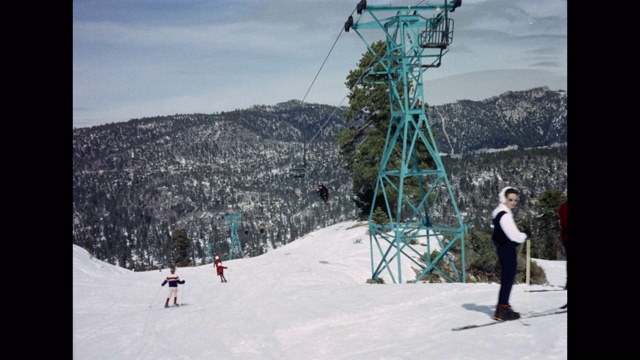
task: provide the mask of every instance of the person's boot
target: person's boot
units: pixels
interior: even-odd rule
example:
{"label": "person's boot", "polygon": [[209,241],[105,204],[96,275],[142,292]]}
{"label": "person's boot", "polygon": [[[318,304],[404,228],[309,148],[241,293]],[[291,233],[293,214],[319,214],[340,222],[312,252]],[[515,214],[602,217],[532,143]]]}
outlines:
{"label": "person's boot", "polygon": [[495,312],[494,315],[494,319],[500,321],[504,321],[515,320],[520,318],[520,314],[517,312],[513,311],[513,310],[510,305],[497,304]]}
{"label": "person's boot", "polygon": [[168,301],[167,304],[166,302],[164,307],[167,308],[169,307]]}
{"label": "person's boot", "polygon": [[521,317],[520,313],[515,311],[509,306],[508,310],[510,314],[511,320],[515,320],[520,318]]}

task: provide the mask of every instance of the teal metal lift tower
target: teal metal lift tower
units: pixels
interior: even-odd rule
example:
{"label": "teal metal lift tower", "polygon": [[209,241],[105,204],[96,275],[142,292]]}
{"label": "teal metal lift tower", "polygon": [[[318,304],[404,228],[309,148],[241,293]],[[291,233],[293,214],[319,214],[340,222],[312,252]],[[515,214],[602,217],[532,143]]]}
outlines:
{"label": "teal metal lift tower", "polygon": [[207,243],[207,255],[205,261],[205,263],[213,263],[213,255],[212,251],[213,247],[213,243],[210,241],[208,242]]}
{"label": "teal metal lift tower", "polygon": [[237,230],[239,223],[238,221],[243,217],[239,214],[233,214],[231,215],[227,215],[223,218],[229,223],[231,238],[231,244],[228,257],[228,260],[234,259],[234,254],[238,255],[239,259],[244,257],[241,244],[240,243]]}
{"label": "teal metal lift tower", "polygon": [[[371,67],[368,75],[376,75],[378,79],[386,79],[389,89],[391,116],[374,192],[374,202],[371,207],[369,221],[372,278],[367,281],[375,284],[383,281],[379,277],[385,270],[394,282],[402,283],[402,259],[410,260],[415,271],[411,278],[413,284],[431,273],[451,282],[466,282],[464,239],[467,227],[463,222],[426,115],[423,91],[423,74],[427,69],[440,67],[441,57],[447,52],[453,38],[453,20],[448,17],[461,4],[461,0],[453,1],[431,1],[428,5],[414,6],[369,5],[363,0],[357,5],[358,20],[350,16],[345,24],[345,31],[354,30],[376,58],[377,63]],[[379,29],[383,31],[387,49],[383,54],[377,54],[363,35],[362,30]],[[388,219],[388,223],[374,222],[374,212],[382,210]],[[385,207],[376,204],[375,199],[383,199]],[[426,246],[422,253],[416,249],[417,245]],[[432,250],[438,250],[437,255],[431,258]],[[430,12],[434,16],[428,17],[422,15]],[[374,80],[370,83],[381,83]]]}

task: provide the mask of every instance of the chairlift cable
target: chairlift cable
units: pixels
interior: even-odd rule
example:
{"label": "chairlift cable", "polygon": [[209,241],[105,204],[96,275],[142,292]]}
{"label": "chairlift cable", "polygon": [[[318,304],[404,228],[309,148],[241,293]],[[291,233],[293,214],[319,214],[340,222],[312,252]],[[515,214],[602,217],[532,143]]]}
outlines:
{"label": "chairlift cable", "polygon": [[[340,37],[344,31],[344,26],[342,26],[340,31],[330,50],[313,80],[310,86],[302,99],[302,103],[304,103],[306,98],[314,84],[326,62],[333,50]],[[337,108],[327,119],[316,133],[312,137],[306,144],[311,143],[324,127],[333,116],[337,110]],[[367,71],[364,71],[360,76],[356,82],[351,86],[350,91],[355,86],[361,83],[362,80]],[[371,69],[371,66],[375,63],[376,56],[374,56],[372,60],[367,67],[367,69]],[[338,109],[348,96],[346,94],[337,106]],[[350,15],[351,17],[357,10],[357,6],[352,11]],[[427,0],[422,0],[414,6],[418,6]]]}
{"label": "chairlift cable", "polygon": [[[311,143],[322,130],[340,107],[349,95],[345,95],[336,108],[327,118],[325,122],[320,127],[317,132],[313,135],[309,141],[303,141],[303,152],[302,167],[295,168],[295,176],[300,177],[304,176],[299,171],[303,172],[306,167],[306,145]],[[344,30],[344,26],[341,26],[341,29],[337,37],[310,85],[301,102],[304,104],[305,100],[323,68]],[[369,71],[363,71],[363,72],[355,83],[351,86],[350,90],[357,85],[360,84],[363,78]],[[374,56],[366,69],[370,69],[375,62],[376,56]],[[357,6],[352,10],[351,17],[356,12]]]}
{"label": "chairlift cable", "polygon": [[[307,143],[311,143],[324,127],[333,116],[338,109],[339,109],[343,102],[347,99],[348,95],[345,95],[336,108],[333,112],[322,125],[320,128],[312,137]],[[356,82],[351,86],[349,90],[353,89],[356,85],[360,84],[363,78],[368,71],[363,71],[362,73]],[[377,56],[374,56],[369,64],[368,63],[367,69],[371,69],[371,68],[375,61],[376,57]]]}
{"label": "chairlift cable", "polygon": [[[337,37],[319,69],[311,83],[301,102],[304,104],[305,100],[318,77],[322,69],[326,63],[335,46],[338,41],[344,30],[343,25]],[[303,142],[303,152],[302,167],[293,168],[294,172],[294,177],[303,177],[306,166],[306,146],[307,142],[305,139]],[[334,115],[332,114],[324,123],[321,128],[325,126],[328,121]],[[309,142],[314,139],[320,130],[312,138]],[[356,11],[355,7],[352,13]]]}

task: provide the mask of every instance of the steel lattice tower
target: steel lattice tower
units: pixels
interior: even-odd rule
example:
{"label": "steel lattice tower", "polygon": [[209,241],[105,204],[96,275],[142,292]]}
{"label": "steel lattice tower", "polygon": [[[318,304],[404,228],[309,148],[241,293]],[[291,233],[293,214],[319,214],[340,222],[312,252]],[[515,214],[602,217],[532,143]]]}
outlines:
{"label": "steel lattice tower", "polygon": [[213,255],[212,251],[213,247],[213,243],[210,241],[208,242],[207,243],[207,256],[205,260],[205,263],[212,263],[213,261]]}
{"label": "steel lattice tower", "polygon": [[[370,209],[369,224],[372,278],[368,282],[381,282],[380,275],[385,269],[394,283],[402,283],[402,258],[410,261],[423,271],[412,282],[420,281],[427,274],[439,275],[450,282],[466,282],[464,239],[467,227],[463,222],[426,115],[423,91],[423,74],[427,69],[440,67],[441,58],[448,50],[453,34],[453,21],[448,15],[461,5],[461,1],[441,1],[438,5],[408,6],[367,5],[365,0],[361,0],[356,10],[360,16],[355,22],[351,15],[345,24],[345,30],[353,29],[364,42],[378,62],[370,68],[369,75],[386,75],[390,99],[390,121],[375,187],[373,204]],[[386,49],[385,54],[377,54],[360,31],[370,29],[382,29],[385,35]],[[421,239],[425,240],[426,252],[421,253],[412,246],[419,244]],[[384,199],[385,208],[375,205],[375,199]],[[431,259],[432,247],[440,252]],[[424,12],[432,12],[434,17],[423,17]],[[389,222],[380,221],[380,211]],[[384,13],[393,15],[383,18]]]}
{"label": "steel lattice tower", "polygon": [[239,259],[244,257],[241,245],[239,239],[237,229],[239,225],[238,220],[242,219],[242,215],[238,214],[234,214],[232,215],[227,215],[223,218],[229,222],[231,238],[231,243],[229,252],[228,259],[229,260],[233,259],[235,254],[239,255]]}

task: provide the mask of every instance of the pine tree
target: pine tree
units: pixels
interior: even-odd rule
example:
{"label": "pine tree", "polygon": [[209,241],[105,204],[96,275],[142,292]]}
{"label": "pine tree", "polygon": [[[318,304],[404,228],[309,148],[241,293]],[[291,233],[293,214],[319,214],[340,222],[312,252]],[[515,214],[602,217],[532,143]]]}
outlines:
{"label": "pine tree", "polygon": [[560,190],[546,190],[535,204],[535,210],[538,215],[535,221],[535,227],[531,230],[535,231],[536,237],[532,243],[532,256],[543,259],[554,260],[561,260],[560,230],[558,218],[558,209],[560,204],[567,199]]}
{"label": "pine tree", "polygon": [[[373,201],[374,189],[378,173],[378,169],[385,142],[385,137],[390,117],[388,88],[386,75],[368,75],[369,70],[382,70],[379,64],[373,69],[370,67],[377,62],[372,52],[366,51],[358,64],[358,68],[350,71],[345,84],[350,88],[349,101],[349,109],[344,116],[347,126],[343,131],[335,135],[336,140],[340,148],[340,154],[343,159],[343,166],[352,173],[353,185],[352,189],[357,207],[361,210],[361,217],[367,217]],[[380,55],[384,54],[386,46],[384,40],[372,44],[372,49]]]}
{"label": "pine tree", "polygon": [[171,238],[174,252],[174,258],[176,266],[189,266],[191,262],[189,249],[190,251],[191,240],[187,236],[187,231],[183,228],[179,228],[174,231]]}
{"label": "pine tree", "polygon": [[[387,73],[378,60],[386,54],[386,41],[379,41],[371,44],[371,49],[377,54],[375,55],[368,51],[364,53],[358,64],[358,68],[349,72],[345,84],[350,88],[349,101],[349,109],[343,116],[347,124],[344,130],[335,135],[345,169],[351,172],[352,176],[354,199],[356,205],[360,210],[360,219],[368,217],[371,207],[380,208],[386,213],[387,204],[380,193],[377,199],[373,198],[378,175],[381,158],[384,150],[391,117],[390,113],[389,81]],[[423,143],[419,141],[416,145],[415,151],[423,169],[436,166]],[[408,196],[420,196],[417,179],[408,179],[404,186],[404,193]],[[402,145],[397,143],[388,162],[399,168],[402,152]],[[385,190],[389,199],[395,198],[396,189],[388,186]],[[391,215],[395,217],[396,207],[391,199],[389,205]],[[397,91],[402,98],[403,90],[399,83]]]}
{"label": "pine tree", "polygon": [[387,214],[379,207],[377,207],[374,211],[372,218],[372,221],[377,224],[388,224],[389,222],[389,218]]}

